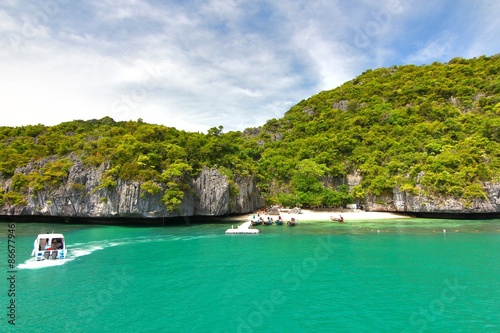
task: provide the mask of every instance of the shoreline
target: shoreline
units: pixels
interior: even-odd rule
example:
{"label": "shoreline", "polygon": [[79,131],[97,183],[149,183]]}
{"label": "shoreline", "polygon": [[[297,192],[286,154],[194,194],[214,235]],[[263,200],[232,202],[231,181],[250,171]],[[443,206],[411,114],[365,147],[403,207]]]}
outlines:
{"label": "shoreline", "polygon": [[[339,214],[343,216],[345,222],[354,221],[379,220],[394,219],[406,219],[411,218],[410,216],[389,212],[370,212],[358,210],[354,211],[337,211],[319,212],[308,210],[302,210],[300,214],[292,214],[285,212],[279,213],[285,222],[286,221],[293,217],[299,221],[304,223],[313,222],[332,222],[329,216],[339,217]],[[232,220],[244,221],[248,221],[258,214],[256,213],[239,216],[236,218],[232,216]],[[276,220],[279,215],[267,214],[262,215],[265,219],[269,216]]]}

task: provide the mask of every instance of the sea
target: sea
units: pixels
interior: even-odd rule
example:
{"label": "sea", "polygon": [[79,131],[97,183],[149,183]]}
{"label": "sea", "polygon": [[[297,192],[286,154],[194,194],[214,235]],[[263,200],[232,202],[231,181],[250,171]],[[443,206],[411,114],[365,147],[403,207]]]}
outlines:
{"label": "sea", "polygon": [[[500,332],[500,220],[408,219],[349,221],[342,223],[300,220],[297,226],[260,226],[258,235],[226,235],[225,231],[238,221],[208,219],[196,224],[154,227],[87,225],[0,222],[0,241],[3,271],[1,298],[2,317],[0,332],[220,332],[250,333],[257,332],[462,332],[485,333]],[[69,254],[67,259],[37,262],[30,257],[36,234],[55,231],[64,234]]]}

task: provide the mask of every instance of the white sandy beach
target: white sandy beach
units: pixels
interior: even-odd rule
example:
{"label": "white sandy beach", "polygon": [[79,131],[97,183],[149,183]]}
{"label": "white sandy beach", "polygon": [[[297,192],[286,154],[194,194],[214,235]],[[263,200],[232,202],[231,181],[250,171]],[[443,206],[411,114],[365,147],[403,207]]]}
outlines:
{"label": "white sandy beach", "polygon": [[[341,212],[316,212],[308,210],[302,210],[301,214],[298,214],[296,217],[301,220],[306,221],[330,221],[330,216],[336,217],[343,216],[345,221],[354,220],[376,220],[408,218],[409,217],[405,215],[401,215],[393,213],[385,212],[368,212],[359,210],[355,211]],[[285,218],[286,214],[282,215],[282,217]]]}
{"label": "white sandy beach", "polygon": [[[345,222],[354,221],[376,220],[399,219],[409,218],[410,216],[387,212],[368,212],[359,210],[343,212],[334,211],[326,212],[319,212],[308,210],[302,210],[300,214],[290,214],[287,212],[282,212],[281,217],[286,221],[293,217],[297,219],[300,222],[331,221],[329,216],[339,217],[339,214],[343,216]],[[243,221],[247,221],[257,215],[257,213],[244,215],[238,217],[237,219]],[[265,213],[261,215],[265,218],[269,216],[275,220],[279,215],[267,215]]]}

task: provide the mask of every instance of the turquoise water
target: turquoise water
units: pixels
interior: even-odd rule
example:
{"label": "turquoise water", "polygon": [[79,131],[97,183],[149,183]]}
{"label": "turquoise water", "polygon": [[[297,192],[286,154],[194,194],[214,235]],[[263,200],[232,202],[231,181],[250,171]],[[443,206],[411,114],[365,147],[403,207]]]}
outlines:
{"label": "turquoise water", "polygon": [[[145,228],[132,227],[34,224],[16,223],[15,326],[8,324],[8,267],[4,263],[1,304],[4,313],[0,328],[4,332],[239,332],[500,332],[500,220],[469,221],[405,219],[382,221],[352,221],[344,224],[320,222],[302,223],[297,227],[277,226],[260,226],[260,235],[224,235],[231,223],[210,223],[199,225]],[[56,266],[41,267],[29,260],[35,234],[54,230],[65,234],[70,258]],[[0,223],[1,252],[6,262],[8,223]]]}

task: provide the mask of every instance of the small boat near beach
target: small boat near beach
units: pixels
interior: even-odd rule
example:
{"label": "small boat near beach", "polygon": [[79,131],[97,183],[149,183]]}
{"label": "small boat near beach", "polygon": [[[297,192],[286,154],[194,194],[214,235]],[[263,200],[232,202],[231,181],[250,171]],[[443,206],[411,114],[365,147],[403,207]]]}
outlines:
{"label": "small boat near beach", "polygon": [[268,218],[268,219],[263,221],[263,224],[266,225],[270,225],[274,224],[274,222],[272,218]]}
{"label": "small boat near beach", "polygon": [[333,221],[335,221],[340,223],[344,222],[344,219],[342,215],[337,216],[339,217],[331,216],[330,215],[330,219]]}
{"label": "small boat near beach", "polygon": [[262,217],[258,218],[252,218],[250,222],[252,226],[258,225],[262,225],[264,221]]}
{"label": "small boat near beach", "polygon": [[58,234],[54,233],[50,234],[48,233],[46,234],[39,234],[35,240],[33,246],[32,254],[31,255],[35,257],[37,261],[46,260],[64,259],[67,257],[67,253],[65,240],[63,234]]}

